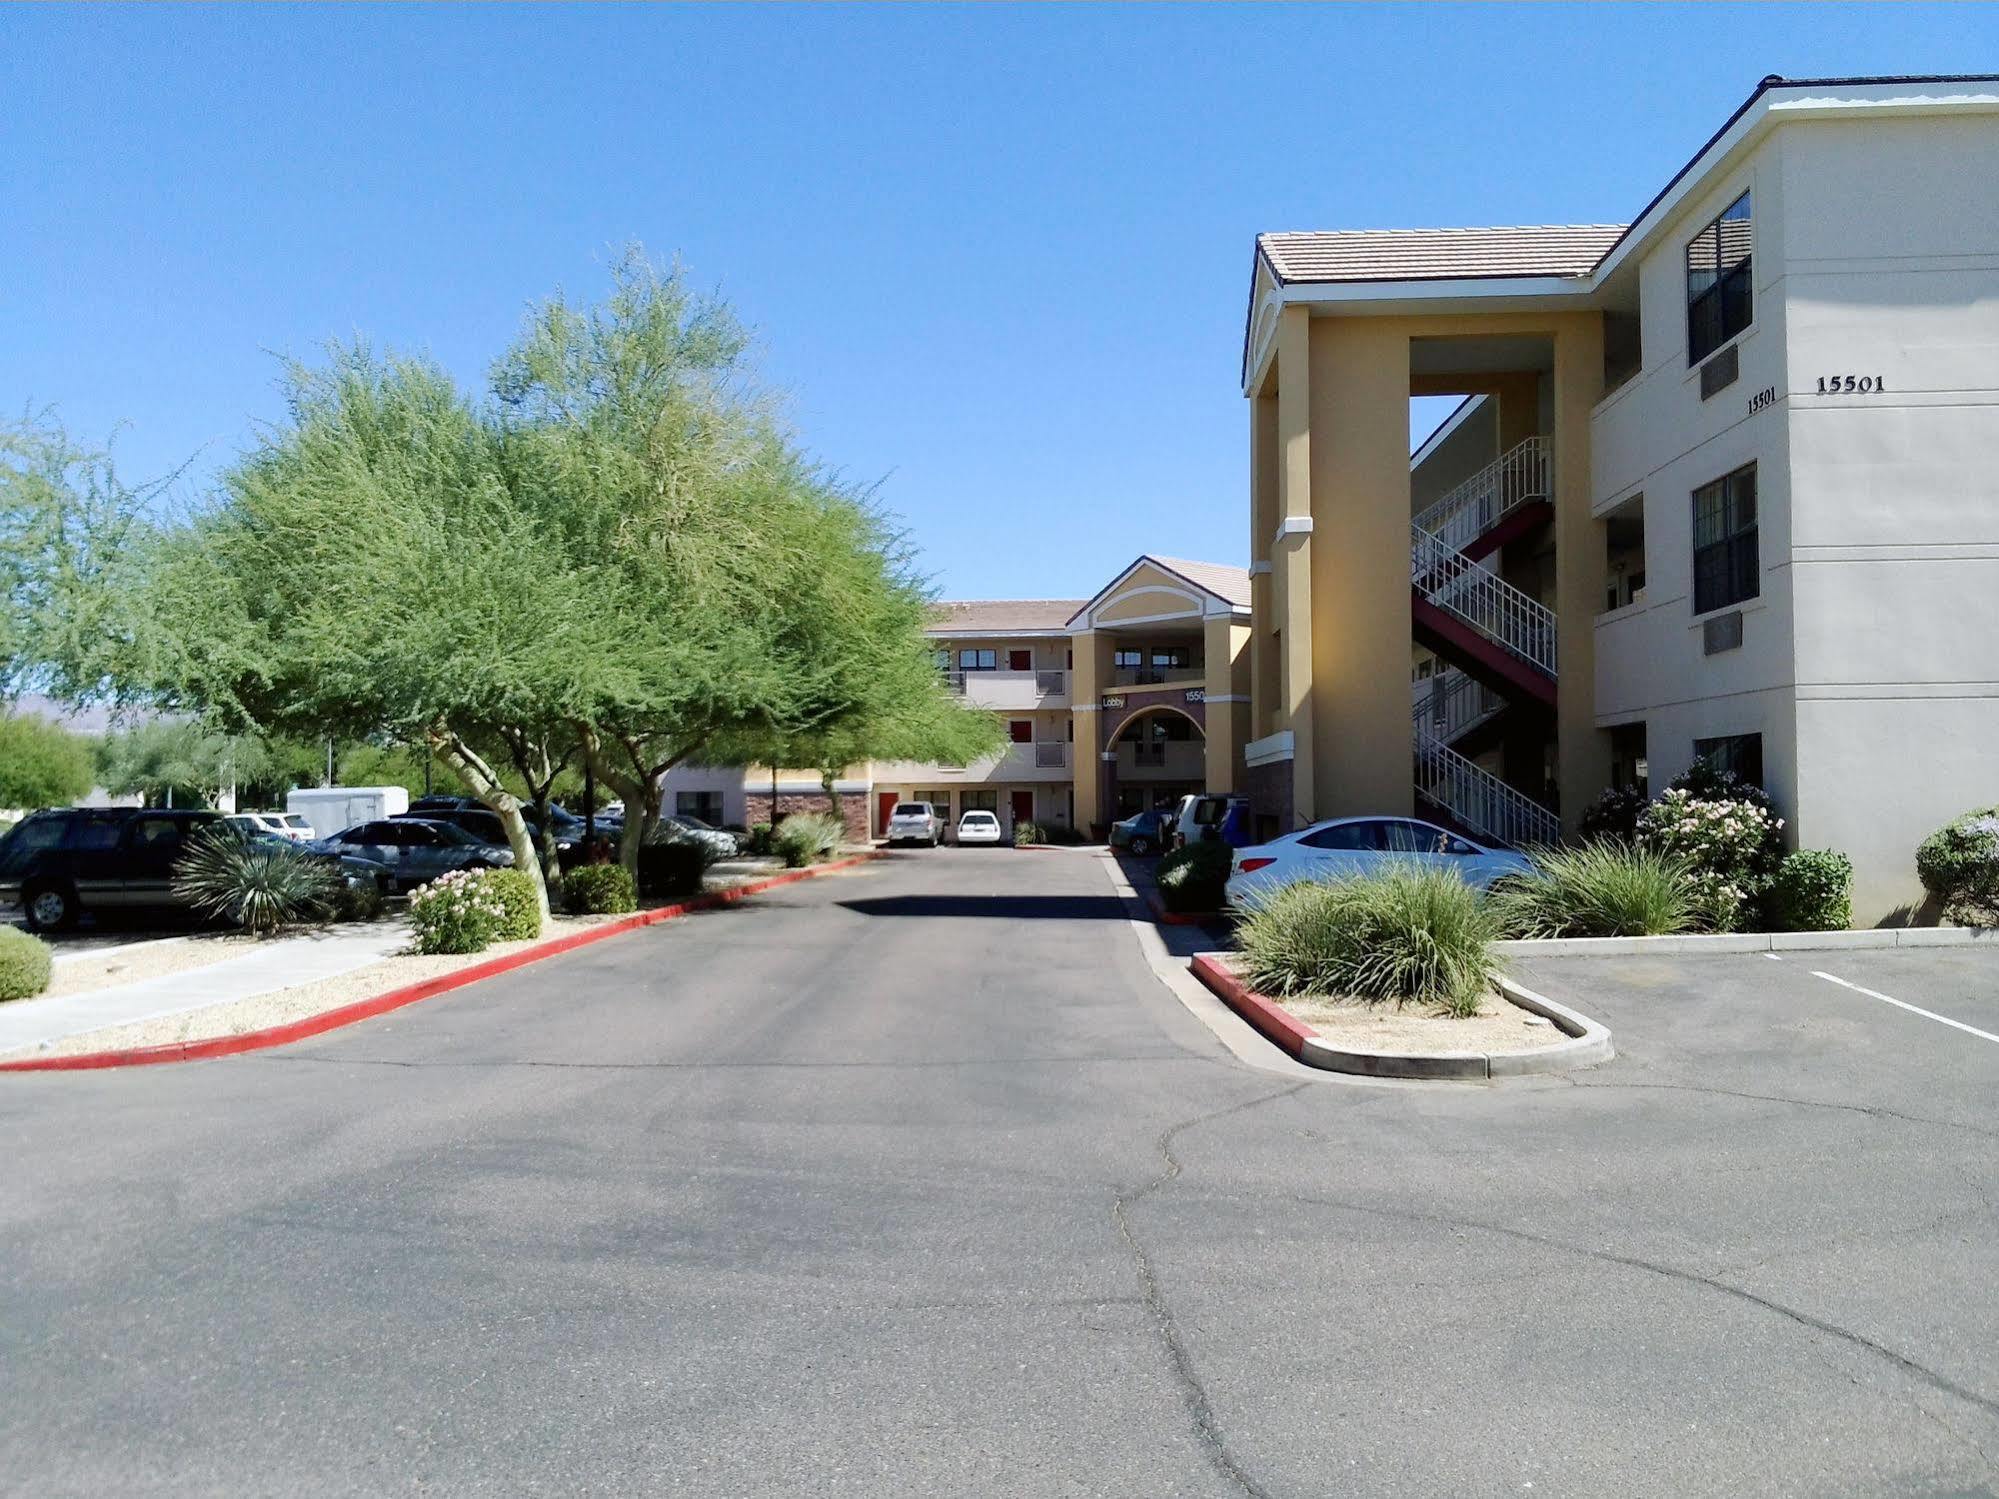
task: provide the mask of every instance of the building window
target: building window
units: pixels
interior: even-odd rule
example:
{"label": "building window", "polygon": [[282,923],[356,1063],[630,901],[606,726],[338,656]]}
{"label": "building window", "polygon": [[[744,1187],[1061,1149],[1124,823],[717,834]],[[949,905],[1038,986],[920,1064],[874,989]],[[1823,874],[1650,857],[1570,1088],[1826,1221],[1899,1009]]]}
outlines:
{"label": "building window", "polygon": [[1137,670],[1143,667],[1144,653],[1139,649],[1118,649],[1113,652],[1113,668],[1119,670]]}
{"label": "building window", "polygon": [[959,669],[965,671],[990,671],[996,669],[997,656],[994,649],[965,648],[960,650],[958,654]]}
{"label": "building window", "polygon": [[1692,492],[1694,612],[1700,614],[1759,596],[1760,591],[1756,483],[1756,466],[1751,464]]}
{"label": "building window", "polygon": [[934,652],[935,665],[939,672],[948,675],[951,669],[951,652],[947,649],[939,649]]}
{"label": "building window", "polygon": [[720,826],[724,819],[722,795],[719,791],[677,791],[675,797],[675,811],[677,815],[694,817],[712,825]]}
{"label": "building window", "polygon": [[1746,192],[1688,243],[1686,253],[1689,365],[1697,364],[1749,325],[1753,318],[1752,269],[1753,227],[1750,193]]}
{"label": "building window", "polygon": [[1155,648],[1151,653],[1151,665],[1155,670],[1172,669],[1183,669],[1189,666],[1189,651],[1185,648]]}
{"label": "building window", "polygon": [[1026,744],[1034,742],[1033,725],[1032,720],[1009,720],[1009,735],[1011,743]]}
{"label": "building window", "polygon": [[1694,740],[1695,759],[1706,762],[1718,770],[1731,775],[1744,784],[1762,788],[1764,775],[1761,737],[1760,733]]}
{"label": "building window", "polygon": [[968,789],[960,792],[960,814],[967,811],[982,810],[998,813],[999,808],[999,792],[995,789]]}

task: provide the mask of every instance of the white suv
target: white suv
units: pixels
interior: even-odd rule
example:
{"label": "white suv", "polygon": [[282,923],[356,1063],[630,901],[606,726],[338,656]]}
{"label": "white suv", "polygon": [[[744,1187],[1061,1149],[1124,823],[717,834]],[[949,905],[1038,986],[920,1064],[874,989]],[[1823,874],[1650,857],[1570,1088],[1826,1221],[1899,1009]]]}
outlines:
{"label": "white suv", "polygon": [[892,809],[884,831],[885,840],[892,846],[906,842],[916,842],[933,848],[942,840],[945,824],[932,805],[925,802],[898,802]]}

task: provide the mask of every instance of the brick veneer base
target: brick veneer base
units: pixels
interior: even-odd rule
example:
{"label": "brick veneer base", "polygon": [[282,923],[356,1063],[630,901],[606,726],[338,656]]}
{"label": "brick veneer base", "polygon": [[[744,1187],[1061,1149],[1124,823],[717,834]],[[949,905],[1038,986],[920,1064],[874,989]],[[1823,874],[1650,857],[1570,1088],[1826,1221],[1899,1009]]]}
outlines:
{"label": "brick veneer base", "polygon": [[[835,795],[845,824],[848,842],[865,844],[870,836],[866,795],[860,792],[842,792]],[[807,793],[780,792],[777,797],[777,810],[784,815],[799,813],[824,813],[829,810],[825,794],[816,791]],[[771,812],[772,793],[765,791],[761,793],[749,792],[746,796],[746,825],[774,821]]]}

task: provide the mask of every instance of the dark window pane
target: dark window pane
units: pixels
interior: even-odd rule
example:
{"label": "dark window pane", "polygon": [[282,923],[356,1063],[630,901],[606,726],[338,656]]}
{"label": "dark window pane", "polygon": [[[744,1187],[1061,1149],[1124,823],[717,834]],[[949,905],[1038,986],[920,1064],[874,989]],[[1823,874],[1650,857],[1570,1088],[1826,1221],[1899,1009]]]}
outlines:
{"label": "dark window pane", "polygon": [[1300,841],[1305,845],[1316,849],[1334,851],[1376,851],[1380,846],[1378,824],[1373,822],[1355,822],[1335,825],[1304,836]]}

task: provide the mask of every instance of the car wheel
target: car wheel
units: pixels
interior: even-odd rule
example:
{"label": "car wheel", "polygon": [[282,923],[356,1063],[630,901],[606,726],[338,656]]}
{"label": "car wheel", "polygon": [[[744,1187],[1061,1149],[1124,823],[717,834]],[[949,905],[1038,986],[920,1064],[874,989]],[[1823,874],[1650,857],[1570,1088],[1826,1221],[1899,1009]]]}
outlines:
{"label": "car wheel", "polygon": [[24,895],[23,903],[29,929],[36,931],[49,931],[66,929],[75,923],[79,909],[77,900],[73,892],[62,886],[50,885],[33,888]]}
{"label": "car wheel", "polygon": [[1140,835],[1132,838],[1127,845],[1129,852],[1135,856],[1142,857],[1149,856],[1153,851],[1153,842],[1148,836]]}

